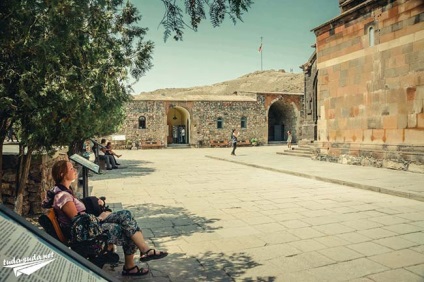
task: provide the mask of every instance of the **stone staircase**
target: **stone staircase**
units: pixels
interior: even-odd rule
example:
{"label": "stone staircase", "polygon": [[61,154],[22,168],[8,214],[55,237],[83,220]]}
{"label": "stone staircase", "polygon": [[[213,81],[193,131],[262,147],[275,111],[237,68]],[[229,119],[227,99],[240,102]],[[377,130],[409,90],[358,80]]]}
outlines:
{"label": "stone staircase", "polygon": [[169,149],[176,149],[187,148],[191,148],[190,145],[191,144],[168,144],[166,148]]}
{"label": "stone staircase", "polygon": [[292,150],[287,149],[289,148],[283,149],[285,150],[281,152],[277,152],[277,154],[294,156],[311,158],[312,154],[312,149],[314,146],[314,144],[312,143],[307,143],[303,142],[296,145],[292,145]]}

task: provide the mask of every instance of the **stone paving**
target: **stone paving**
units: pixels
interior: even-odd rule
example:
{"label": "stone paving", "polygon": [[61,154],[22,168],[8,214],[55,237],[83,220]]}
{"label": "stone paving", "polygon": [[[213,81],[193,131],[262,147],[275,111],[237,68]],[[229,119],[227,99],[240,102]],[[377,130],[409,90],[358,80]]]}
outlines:
{"label": "stone paving", "polygon": [[[424,202],[397,196],[365,190],[374,187],[374,191],[388,192],[396,190],[421,197],[424,175],[380,169],[324,163],[307,159],[275,154],[285,148],[281,146],[238,148],[236,157],[231,157],[229,148],[143,150],[137,151],[120,151],[124,155],[120,160],[124,168],[110,171],[90,177],[89,184],[93,187],[92,194],[106,196],[110,202],[132,211],[150,245],[170,252],[169,256],[163,259],[139,264],[150,269],[149,275],[138,279],[142,281],[424,281]],[[136,279],[121,277],[123,254],[119,247],[121,262],[116,268],[107,265],[103,268],[121,281]],[[309,172],[302,177],[296,176],[297,170]],[[339,184],[344,182],[348,185],[356,183],[359,189]],[[314,179],[313,172],[322,176],[321,180]]]}

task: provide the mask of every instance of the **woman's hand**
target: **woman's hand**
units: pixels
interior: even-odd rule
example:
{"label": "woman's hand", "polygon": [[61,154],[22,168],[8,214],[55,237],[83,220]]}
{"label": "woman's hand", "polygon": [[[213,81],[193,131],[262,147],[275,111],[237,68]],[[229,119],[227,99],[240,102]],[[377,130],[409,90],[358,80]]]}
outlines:
{"label": "woman's hand", "polygon": [[98,199],[98,205],[104,207],[105,206],[105,202],[101,199]]}
{"label": "woman's hand", "polygon": [[100,221],[104,221],[112,212],[108,211],[105,211],[101,213],[98,217],[98,218]]}

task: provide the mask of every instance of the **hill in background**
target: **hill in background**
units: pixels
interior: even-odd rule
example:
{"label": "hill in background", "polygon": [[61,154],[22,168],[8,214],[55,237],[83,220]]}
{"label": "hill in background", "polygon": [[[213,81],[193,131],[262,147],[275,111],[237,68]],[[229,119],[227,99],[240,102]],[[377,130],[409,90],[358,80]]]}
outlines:
{"label": "hill in background", "polygon": [[304,93],[304,74],[287,73],[282,70],[268,70],[266,71],[257,71],[253,73],[247,74],[236,79],[210,85],[206,86],[201,86],[189,88],[172,88],[160,89],[149,92],[143,92],[138,95],[134,95],[134,99],[165,100],[172,98],[175,99],[182,98],[206,96],[216,96],[216,98],[224,96],[232,96],[237,93],[248,92],[260,93],[267,92],[277,92],[300,93]]}

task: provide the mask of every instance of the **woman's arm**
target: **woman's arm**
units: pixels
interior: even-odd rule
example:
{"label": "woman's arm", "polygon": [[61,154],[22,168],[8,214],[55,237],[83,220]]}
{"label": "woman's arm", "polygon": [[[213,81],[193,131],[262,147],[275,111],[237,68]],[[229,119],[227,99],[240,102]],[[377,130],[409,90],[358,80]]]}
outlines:
{"label": "woman's arm", "polygon": [[112,155],[118,157],[118,158],[122,156],[117,154],[111,149],[113,148],[107,148],[108,152]]}
{"label": "woman's arm", "polygon": [[62,208],[62,210],[68,218],[72,220],[76,215],[78,215],[77,209],[73,201],[68,201]]}
{"label": "woman's arm", "polygon": [[112,212],[108,211],[105,211],[101,213],[98,217],[98,218],[100,221],[104,221]]}

